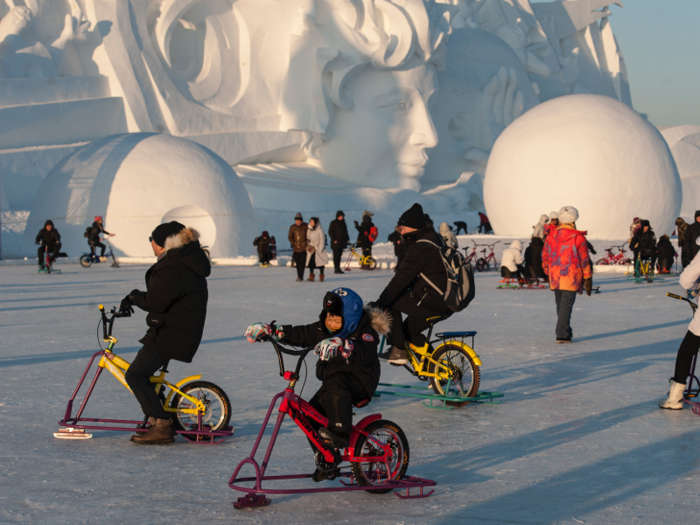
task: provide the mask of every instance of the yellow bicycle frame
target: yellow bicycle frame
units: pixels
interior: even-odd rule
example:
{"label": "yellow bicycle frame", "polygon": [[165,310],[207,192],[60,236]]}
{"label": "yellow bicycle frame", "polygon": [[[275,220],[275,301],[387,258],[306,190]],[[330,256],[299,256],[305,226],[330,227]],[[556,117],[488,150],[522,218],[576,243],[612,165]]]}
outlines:
{"label": "yellow bicycle frame", "polygon": [[[477,366],[482,366],[482,362],[474,350],[467,344],[456,339],[452,339],[444,342],[431,352],[427,342],[422,348],[409,343],[408,354],[415,372],[424,377],[434,377],[442,380],[446,380],[450,378],[449,369],[443,364],[432,357],[438,350],[449,344],[457,346],[463,349],[473,360]],[[429,363],[435,364],[435,372],[429,372]]]}
{"label": "yellow bicycle frame", "polygon": [[[156,392],[158,393],[165,386],[169,387],[170,391],[164,404],[164,410],[168,412],[189,414],[206,413],[206,408],[200,400],[181,391],[179,388],[190,381],[200,379],[202,375],[195,375],[184,378],[174,385],[165,380],[165,371],[161,371],[160,374],[151,377],[150,381],[156,384]],[[108,344],[104,354],[97,365],[102,368],[106,368],[114,377],[130,391],[131,391],[125,379],[125,374],[131,364],[112,352],[115,344],[119,341],[114,336],[108,336],[104,341]],[[169,407],[170,401],[172,397],[176,392],[189,401],[194,404],[196,408],[186,409],[174,409]]]}
{"label": "yellow bicycle frame", "polygon": [[359,255],[355,249],[354,246],[350,245],[350,249],[351,253],[358,261],[360,265],[369,265],[369,261],[367,260],[372,256],[369,256]]}

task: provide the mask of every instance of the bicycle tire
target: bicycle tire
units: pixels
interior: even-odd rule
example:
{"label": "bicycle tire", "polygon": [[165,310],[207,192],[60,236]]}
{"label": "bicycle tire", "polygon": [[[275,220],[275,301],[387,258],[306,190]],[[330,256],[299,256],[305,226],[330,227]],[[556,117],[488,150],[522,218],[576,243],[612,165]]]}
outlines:
{"label": "bicycle tire", "polygon": [[645,278],[648,283],[652,283],[654,279],[654,270],[653,265],[649,264],[645,273]]}
{"label": "bicycle tire", "polygon": [[370,256],[368,256],[365,261],[366,262],[365,269],[368,270],[375,270],[377,267],[377,263],[375,259]]}
{"label": "bicycle tire", "polygon": [[[432,388],[435,393],[441,395],[457,395],[461,397],[473,397],[477,395],[480,382],[480,369],[473,359],[461,346],[451,343],[447,343],[437,348],[431,356],[433,360],[448,368],[451,373],[452,384],[449,390],[445,389],[447,381],[434,377],[430,378]],[[460,407],[467,405],[470,401],[457,402],[445,401],[448,406]],[[438,366],[432,360],[429,364],[428,371],[433,374],[438,374]]]}
{"label": "bicycle tire", "polygon": [[477,271],[482,272],[483,272],[487,264],[484,258],[479,258],[476,263],[476,267]]}
{"label": "bicycle tire", "polygon": [[[351,462],[351,468],[354,479],[358,485],[370,487],[377,484],[382,484],[392,480],[402,479],[405,475],[408,468],[410,458],[409,445],[405,433],[396,423],[388,420],[380,419],[369,424],[364,431],[378,441],[391,446],[393,454],[388,464],[376,462]],[[355,456],[362,457],[382,455],[383,451],[378,448],[375,442],[367,438],[364,434],[360,434],[354,448]],[[380,494],[391,492],[394,488],[386,489],[367,489],[367,493]]]}
{"label": "bicycle tire", "polygon": [[[231,416],[231,404],[227,395],[219,386],[207,381],[194,381],[181,387],[181,391],[203,401],[206,407],[206,411],[202,418],[202,424],[208,426],[211,431],[223,430],[227,427]],[[173,422],[176,430],[183,431],[197,429],[197,416],[193,414],[183,414],[179,412],[174,412]],[[192,408],[192,403],[176,392],[169,405],[170,409]],[[219,407],[212,408],[213,403],[218,403]],[[214,423],[210,422],[214,418]]]}
{"label": "bicycle tire", "polygon": [[92,261],[89,255],[82,255],[79,260],[81,266],[85,268],[87,268],[91,266],[92,265]]}
{"label": "bicycle tire", "polygon": [[608,260],[606,259],[601,259],[595,262],[596,265],[608,265],[610,264]]}

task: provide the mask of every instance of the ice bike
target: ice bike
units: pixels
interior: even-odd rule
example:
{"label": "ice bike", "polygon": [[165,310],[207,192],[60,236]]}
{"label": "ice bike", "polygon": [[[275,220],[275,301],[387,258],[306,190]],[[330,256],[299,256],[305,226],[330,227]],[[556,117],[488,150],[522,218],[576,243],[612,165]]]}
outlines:
{"label": "ice bike", "polygon": [[346,271],[350,271],[350,265],[354,257],[357,260],[360,266],[360,269],[369,270],[375,270],[377,266],[376,260],[370,256],[365,256],[357,252],[355,245],[351,244],[349,246],[350,252],[348,256],[344,270]]}
{"label": "ice bike", "polygon": [[[81,267],[87,268],[94,264],[102,262],[101,257],[96,255],[96,251],[94,252],[88,252],[90,253],[84,252],[83,253],[79,260]],[[105,259],[112,258],[112,262],[111,267],[118,267],[120,266],[118,261],[114,255],[113,249],[109,240],[105,238],[104,241],[107,242],[109,249],[104,256]]]}
{"label": "ice bike", "polygon": [[[437,333],[435,339],[431,340],[434,323],[442,318],[437,318],[431,323],[428,333],[427,342],[422,348],[409,343],[407,351],[409,363],[403,366],[414,376],[423,381],[429,381],[432,392],[427,394],[425,386],[379,383],[380,387],[399,389],[396,391],[378,390],[374,396],[393,395],[427,399],[422,403],[429,408],[450,409],[454,407],[461,407],[473,402],[479,403],[490,402],[495,398],[503,397],[502,393],[486,392],[479,392],[481,359],[473,349],[476,331],[462,331]],[[385,338],[383,336],[379,350],[380,354],[385,344]],[[465,338],[471,338],[471,347],[465,342]],[[435,348],[431,345],[440,342]]]}
{"label": "ice bike", "polygon": [[44,243],[44,259],[38,269],[38,273],[42,273],[49,274],[53,273],[60,274],[61,270],[53,267],[53,262],[54,264],[56,258],[60,257],[66,257],[66,253],[57,253],[55,258],[51,256],[48,248]]}
{"label": "ice bike", "polygon": [[[326,445],[315,429],[327,425],[328,420],[294,392],[302,364],[312,348],[294,350],[284,347],[267,336],[263,340],[271,342],[277,354],[281,376],[288,382],[286,389],[273,397],[250,455],[239,463],[232,475],[228,484],[231,489],[247,493],[233,504],[236,509],[269,505],[271,500],[265,494],[293,494],[350,491],[363,490],[373,494],[384,494],[396,489],[406,490],[406,494],[395,493],[402,498],[418,498],[430,496],[433,492],[424,493],[423,488],[437,485],[435,481],[405,475],[409,462],[409,444],[403,431],[397,424],[383,419],[381,414],[371,414],[352,426],[349,446],[341,452]],[[297,474],[266,476],[265,473],[283,421],[286,416],[290,417],[317,449],[316,462],[318,470],[329,472],[339,467],[340,486],[316,488],[272,489],[263,487],[263,481],[301,480],[311,478],[313,474]],[[273,411],[280,400],[275,426],[262,462],[258,463],[255,457]],[[283,354],[298,357],[295,371],[285,370]],[[248,464],[255,470],[255,477],[238,477],[241,469]],[[419,494],[410,495],[410,488],[420,488]],[[365,406],[370,400],[362,400],[355,408]],[[240,483],[254,483],[253,487],[242,487]],[[334,479],[334,475],[326,479]]]}
{"label": "ice bike", "polygon": [[[500,242],[499,240],[492,244],[485,244],[481,246],[487,246],[491,251],[486,255],[487,250],[485,249],[481,250],[482,257],[478,259],[476,263],[476,267],[477,271],[481,272],[491,270],[498,270],[499,266],[498,261],[494,252],[494,246]],[[493,268],[490,266],[493,265]]]}
{"label": "ice bike", "polygon": [[[174,414],[173,421],[176,434],[182,435],[188,442],[217,444],[223,442],[225,437],[233,436],[233,429],[229,424],[231,413],[231,404],[225,392],[215,384],[205,381],[199,381],[201,374],[187,377],[174,384],[167,381],[164,375],[169,372],[163,367],[158,373],[150,378],[163,405],[165,411]],[[88,439],[93,436],[84,430],[110,430],[114,431],[147,432],[146,418],[142,421],[83,417],[83,412],[101,374],[105,368],[130,391],[124,375],[131,364],[114,353],[114,347],[118,340],[112,336],[113,325],[116,318],[125,316],[112,307],[110,312],[111,316],[107,316],[104,307],[100,305],[103,340],[108,344],[106,348],[95,353],[90,360],[69,401],[63,419],[59,421],[59,425],[64,428],[53,434],[57,438]],[[94,362],[98,356],[97,370],[91,382],[76,414],[72,415],[75,400]]]}

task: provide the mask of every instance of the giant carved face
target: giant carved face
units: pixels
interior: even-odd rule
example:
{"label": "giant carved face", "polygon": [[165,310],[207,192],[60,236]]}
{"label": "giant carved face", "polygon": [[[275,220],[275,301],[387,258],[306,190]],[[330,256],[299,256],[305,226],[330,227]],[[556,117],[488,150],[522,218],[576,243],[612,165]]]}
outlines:
{"label": "giant carved face", "polygon": [[350,110],[337,108],[327,131],[328,140],[316,150],[317,159],[315,163],[327,174],[364,186],[379,188],[404,188],[418,191],[430,149],[437,145],[437,135],[429,111],[429,100],[438,88],[435,67],[429,64],[402,70],[378,70],[368,65],[353,81],[351,86],[353,106]]}

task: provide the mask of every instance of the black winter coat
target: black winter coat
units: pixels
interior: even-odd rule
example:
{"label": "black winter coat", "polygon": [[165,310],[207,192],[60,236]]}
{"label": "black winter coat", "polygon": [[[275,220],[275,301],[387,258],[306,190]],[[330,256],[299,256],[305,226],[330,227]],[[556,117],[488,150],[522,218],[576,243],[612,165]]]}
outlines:
{"label": "black winter coat", "polygon": [[96,221],[94,221],[90,229],[88,236],[88,244],[95,244],[100,242],[100,234],[104,233],[108,235],[111,233],[105,230],[103,224]]}
{"label": "black winter coat", "polygon": [[[334,374],[343,373],[351,374],[358,379],[366,391],[369,400],[378,386],[381,370],[377,352],[379,340],[379,336],[372,324],[372,317],[365,309],[356,330],[346,338],[354,343],[354,350],[347,359],[339,356],[332,358],[327,361],[318,360],[316,366],[316,375],[319,380],[324,381]],[[284,336],[280,342],[296,346],[311,347],[334,335],[326,328],[324,320],[320,320],[312,324],[296,326],[289,325],[283,326]]]}
{"label": "black winter coat", "polygon": [[394,230],[388,237],[388,241],[392,243],[394,247],[394,253],[396,257],[401,258],[405,253],[405,249],[404,242],[401,235],[398,231]]}
{"label": "black winter coat", "polygon": [[691,261],[700,250],[700,246],[696,245],[696,240],[700,235],[700,222],[695,221],[694,223],[688,226],[686,233],[684,246],[685,246],[686,251],[689,255]]}
{"label": "black winter coat", "polygon": [[676,253],[673,246],[671,242],[668,238],[663,237],[657,244],[658,256],[660,260],[664,260],[670,263],[674,260],[675,254]]}
{"label": "black winter coat", "polygon": [[656,239],[655,234],[651,228],[646,233],[641,230],[636,234],[634,236],[630,242],[630,246],[634,251],[641,252],[653,252],[656,246]]}
{"label": "black winter coat", "polygon": [[329,225],[328,234],[331,243],[330,247],[332,250],[339,249],[345,249],[350,239],[347,227],[345,220],[334,219]]}
{"label": "black winter coat", "polygon": [[356,222],[355,227],[358,231],[357,244],[364,248],[369,248],[374,244],[371,242],[369,237],[371,228],[375,225],[370,220],[366,221],[364,220],[358,225]]}
{"label": "black winter coat", "polygon": [[267,238],[261,236],[254,239],[253,245],[257,247],[257,251],[258,255],[260,255],[265,252],[271,253],[270,244],[274,245],[276,244],[274,236],[272,237],[268,236]]}
{"label": "black winter coat", "polygon": [[39,232],[36,237],[35,242],[37,244],[42,243],[48,246],[55,245],[60,243],[61,237],[58,231],[54,228],[49,232],[44,226]]}
{"label": "black winter coat", "polygon": [[420,276],[422,272],[435,286],[444,291],[447,285],[447,273],[439,249],[431,244],[417,241],[423,239],[431,241],[438,246],[442,246],[445,240],[431,228],[425,228],[403,236],[405,248],[405,255],[394,276],[384,290],[377,301],[381,306],[390,307],[400,297],[410,290],[420,303],[438,313],[451,312],[446,306],[443,297]]}
{"label": "black winter coat", "polygon": [[542,251],[544,246],[544,242],[540,237],[534,237],[531,241],[530,245],[525,250],[524,260],[527,268],[531,268],[535,271],[535,275],[539,277],[544,277],[545,275],[542,265]]}
{"label": "black winter coat", "polygon": [[[135,290],[130,293],[132,303],[148,313],[146,321],[149,328],[146,334],[140,341],[146,347],[167,358],[191,363],[201,341],[205,323],[208,298],[207,278],[211,272],[211,264],[196,238],[186,244],[168,250],[163,258],[151,267],[147,272],[145,277],[147,292]],[[185,229],[181,234],[193,230]]]}

